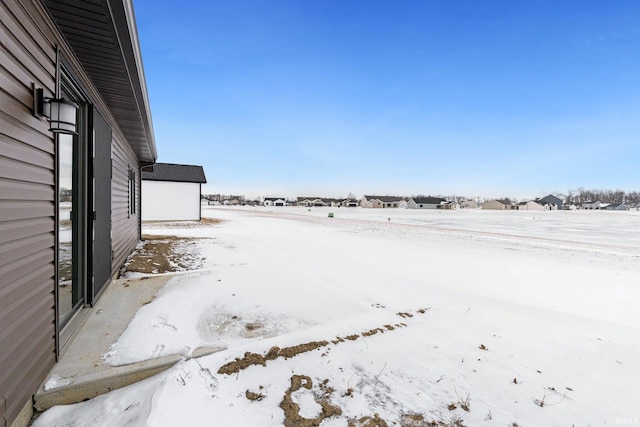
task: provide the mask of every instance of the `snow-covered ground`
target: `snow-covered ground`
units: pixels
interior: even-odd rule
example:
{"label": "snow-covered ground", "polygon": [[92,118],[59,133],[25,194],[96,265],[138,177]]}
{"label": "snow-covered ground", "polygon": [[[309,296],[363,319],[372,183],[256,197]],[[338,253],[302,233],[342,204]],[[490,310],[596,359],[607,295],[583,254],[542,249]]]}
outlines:
{"label": "snow-covered ground", "polygon": [[246,208],[204,207],[203,216],[226,220],[217,226],[181,228],[145,225],[144,233],[209,238],[197,241],[206,260],[203,269],[175,277],[152,303],[145,305],[105,358],[105,363],[123,364],[173,353],[189,354],[198,347],[225,343],[229,349],[202,358],[186,360],[153,378],[80,404],[52,408],[37,419],[35,426],[277,426],[281,425],[362,426],[426,426],[430,425],[505,426],[571,426],[640,425],[640,212],[503,212],[474,210],[430,211],[323,208]]}

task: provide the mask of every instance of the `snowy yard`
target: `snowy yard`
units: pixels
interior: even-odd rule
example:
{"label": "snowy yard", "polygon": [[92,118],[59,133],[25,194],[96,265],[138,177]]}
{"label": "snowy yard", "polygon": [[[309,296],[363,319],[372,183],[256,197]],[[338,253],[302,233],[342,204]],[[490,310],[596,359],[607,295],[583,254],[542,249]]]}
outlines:
{"label": "snowy yard", "polygon": [[105,358],[105,363],[119,365],[175,353],[186,355],[200,346],[225,344],[229,349],[202,358],[186,360],[148,380],[79,404],[52,408],[39,417],[35,426],[386,426],[571,426],[640,425],[640,212],[551,212],[425,211],[330,208],[240,208],[204,207],[202,215],[224,221],[201,227],[144,225],[143,233],[200,238],[194,244],[204,261],[197,265],[198,270],[175,276],[152,303],[145,305]]}

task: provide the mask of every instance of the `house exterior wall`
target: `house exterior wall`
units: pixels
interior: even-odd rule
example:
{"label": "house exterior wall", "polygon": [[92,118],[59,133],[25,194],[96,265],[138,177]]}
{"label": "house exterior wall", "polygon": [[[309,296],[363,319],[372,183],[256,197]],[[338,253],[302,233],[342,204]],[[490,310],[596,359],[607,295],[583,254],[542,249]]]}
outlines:
{"label": "house exterior wall", "polygon": [[[112,272],[116,273],[136,246],[140,238],[140,227],[141,185],[140,172],[138,166],[138,159],[122,134],[114,132],[114,137],[112,143],[112,222]],[[128,177],[129,169],[135,170],[135,193],[133,197],[135,204],[135,212],[131,213],[131,196],[129,192],[129,181]]]}
{"label": "house exterior wall", "polygon": [[135,216],[125,218],[129,203],[123,196],[128,187],[128,177],[122,174],[122,164],[127,163],[137,168],[138,160],[94,87],[42,4],[36,0],[1,0],[0,5],[0,56],[2,63],[0,70],[0,326],[0,427],[11,426],[25,407],[55,363],[60,346],[57,340],[55,291],[56,287],[56,155],[54,134],[49,131],[48,122],[32,115],[33,100],[32,83],[55,95],[58,77],[57,48],[94,107],[113,129],[112,230],[115,257],[112,261],[115,272],[139,239],[138,220]]}
{"label": "house exterior wall", "polygon": [[51,41],[54,37],[53,31],[46,26],[42,11],[29,2],[1,1],[0,5],[1,29],[0,57],[3,61],[0,70],[0,326],[0,425],[11,425],[56,361],[54,280],[55,276],[55,240],[54,137],[48,130],[48,124],[34,117],[31,113],[33,102],[32,81],[51,92],[55,92],[56,72],[56,51]]}
{"label": "house exterior wall", "polygon": [[525,206],[524,209],[529,210],[545,210],[545,207],[542,205],[534,201],[529,201],[523,206]]}
{"label": "house exterior wall", "polygon": [[417,203],[414,199],[410,199],[407,203],[407,208],[412,209],[438,209],[440,205],[440,204],[421,203]]}
{"label": "house exterior wall", "polygon": [[200,220],[200,183],[193,183],[142,180],[142,220],[169,220],[173,221],[188,220]]}
{"label": "house exterior wall", "polygon": [[495,200],[491,200],[493,201],[489,201],[482,204],[481,209],[500,210],[505,210],[506,206],[501,203]]}

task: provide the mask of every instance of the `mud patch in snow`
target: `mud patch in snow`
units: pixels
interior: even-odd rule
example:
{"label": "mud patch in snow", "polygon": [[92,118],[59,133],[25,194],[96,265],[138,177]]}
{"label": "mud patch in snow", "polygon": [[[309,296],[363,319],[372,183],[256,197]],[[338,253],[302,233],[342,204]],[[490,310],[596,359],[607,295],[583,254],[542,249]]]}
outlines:
{"label": "mud patch in snow", "polygon": [[130,256],[120,272],[120,277],[126,278],[138,274],[161,274],[175,272],[194,270],[202,268],[204,262],[204,258],[201,254],[200,245],[200,240],[211,240],[203,238],[188,238],[173,236],[151,235],[144,235],[142,241]]}

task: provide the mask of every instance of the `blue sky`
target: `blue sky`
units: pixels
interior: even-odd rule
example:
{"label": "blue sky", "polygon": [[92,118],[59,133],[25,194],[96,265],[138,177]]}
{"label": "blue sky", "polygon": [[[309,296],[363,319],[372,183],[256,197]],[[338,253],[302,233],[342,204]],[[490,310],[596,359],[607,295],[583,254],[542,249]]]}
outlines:
{"label": "blue sky", "polygon": [[208,181],[204,192],[254,196],[339,196],[373,194],[410,196],[418,194],[529,198],[579,188],[640,190],[640,3],[636,0],[596,1],[468,1],[445,0],[395,1],[316,0],[268,1],[199,1],[134,0],[135,10],[160,162],[204,165]]}

